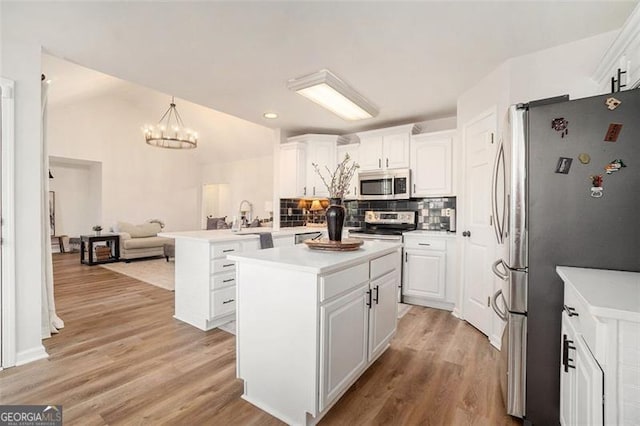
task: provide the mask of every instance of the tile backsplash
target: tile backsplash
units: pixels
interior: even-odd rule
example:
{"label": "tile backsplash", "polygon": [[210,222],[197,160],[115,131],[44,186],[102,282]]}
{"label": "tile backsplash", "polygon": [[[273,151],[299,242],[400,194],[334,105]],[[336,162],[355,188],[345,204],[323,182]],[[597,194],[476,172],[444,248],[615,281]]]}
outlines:
{"label": "tile backsplash", "polygon": [[[418,211],[418,229],[441,230],[445,231],[450,229],[450,217],[445,216],[445,209],[456,209],[456,197],[445,197],[443,198],[425,198],[405,200],[345,201],[344,203],[346,210],[345,226],[354,227],[360,227],[364,225],[364,215],[366,210],[399,211]],[[324,211],[315,212],[315,220],[311,212],[298,208],[299,199],[280,199],[280,227],[302,226],[309,221],[324,222]]]}

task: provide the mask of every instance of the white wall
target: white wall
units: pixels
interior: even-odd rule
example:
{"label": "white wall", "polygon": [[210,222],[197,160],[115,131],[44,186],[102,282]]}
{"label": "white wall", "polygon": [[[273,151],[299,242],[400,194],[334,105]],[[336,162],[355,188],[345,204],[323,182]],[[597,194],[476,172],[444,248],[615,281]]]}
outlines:
{"label": "white wall", "polygon": [[78,237],[82,235],[91,234],[93,226],[101,223],[101,193],[102,189],[101,176],[101,164],[72,164],[50,159],[50,169],[54,178],[49,181],[49,190],[55,192],[55,227],[56,235],[67,235],[71,237]]}
{"label": "white wall", "polygon": [[273,156],[266,156],[216,165],[209,165],[203,166],[202,179],[203,184],[229,184],[221,187],[219,192],[220,202],[218,212],[220,216],[227,216],[228,221],[238,214],[238,209],[241,201],[245,199],[253,204],[253,217],[268,218],[269,214],[264,209],[266,201],[272,201],[274,189],[273,184],[274,179]]}

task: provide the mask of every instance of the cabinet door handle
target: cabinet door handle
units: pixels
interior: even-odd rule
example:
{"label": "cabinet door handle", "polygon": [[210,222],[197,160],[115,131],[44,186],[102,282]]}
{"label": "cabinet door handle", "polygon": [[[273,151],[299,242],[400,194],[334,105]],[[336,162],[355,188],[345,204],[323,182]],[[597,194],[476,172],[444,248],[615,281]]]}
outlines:
{"label": "cabinet door handle", "polygon": [[372,290],[367,290],[366,295],[367,293],[367,299],[366,304],[370,309],[372,305]]}
{"label": "cabinet door handle", "polygon": [[379,168],[381,168],[381,160],[380,157],[378,163],[379,161]]}
{"label": "cabinet door handle", "polygon": [[408,262],[408,254],[409,253],[405,252],[405,262]]}
{"label": "cabinet door handle", "polygon": [[564,309],[567,313],[569,317],[578,316],[580,315],[574,310],[576,309],[565,304],[564,307]]}
{"label": "cabinet door handle", "polygon": [[568,374],[569,368],[576,368],[575,366],[568,363],[575,360],[569,358],[569,350],[574,350],[577,348],[570,343],[574,343],[572,340],[568,339],[566,334],[563,334],[563,344],[562,363],[564,367],[564,371]]}
{"label": "cabinet door handle", "polygon": [[307,190],[306,186],[304,187],[303,188],[303,195],[307,196],[305,195],[307,195]]}
{"label": "cabinet door handle", "polygon": [[431,246],[431,244],[429,243],[418,243],[418,245],[423,246]]}
{"label": "cabinet door handle", "polygon": [[378,284],[375,288],[376,294],[375,298],[372,300],[374,300],[376,304],[379,304],[379,286]]}
{"label": "cabinet door handle", "polygon": [[416,185],[414,182],[413,187],[413,191],[415,194],[416,190]]}
{"label": "cabinet door handle", "polygon": [[314,185],[313,190],[313,194],[315,197],[316,193],[316,189]]}
{"label": "cabinet door handle", "polygon": [[227,304],[232,302],[236,300],[234,299],[229,299],[224,301],[223,300],[223,304]]}
{"label": "cabinet door handle", "polygon": [[386,166],[388,169],[389,165],[389,161],[387,157],[386,159]]}

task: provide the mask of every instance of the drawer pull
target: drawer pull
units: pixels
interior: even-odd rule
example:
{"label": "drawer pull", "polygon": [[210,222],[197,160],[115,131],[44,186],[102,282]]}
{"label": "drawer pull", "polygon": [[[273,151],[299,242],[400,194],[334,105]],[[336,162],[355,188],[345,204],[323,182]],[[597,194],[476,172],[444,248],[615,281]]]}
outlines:
{"label": "drawer pull", "polygon": [[234,300],[236,299],[229,299],[227,300],[226,300],[221,303],[226,304],[236,301]]}
{"label": "drawer pull", "polygon": [[431,246],[431,244],[429,243],[420,243],[417,245],[424,246]]}
{"label": "drawer pull", "polygon": [[226,253],[235,251],[235,249],[225,249],[221,251],[224,253]]}
{"label": "drawer pull", "polygon": [[223,268],[230,267],[236,265],[233,263],[229,264],[223,264],[222,266]]}
{"label": "drawer pull", "polygon": [[223,284],[224,283],[235,281],[235,279],[233,278],[231,279],[227,279],[223,280]]}
{"label": "drawer pull", "polygon": [[374,300],[376,304],[379,304],[379,285],[376,285],[375,289],[376,293]]}
{"label": "drawer pull", "polygon": [[578,316],[580,315],[575,311],[575,308],[568,306],[565,303],[564,308],[564,309],[567,313],[569,317]]}
{"label": "drawer pull", "polygon": [[367,297],[366,305],[370,308],[371,308],[372,304],[372,290],[368,290],[366,293]]}

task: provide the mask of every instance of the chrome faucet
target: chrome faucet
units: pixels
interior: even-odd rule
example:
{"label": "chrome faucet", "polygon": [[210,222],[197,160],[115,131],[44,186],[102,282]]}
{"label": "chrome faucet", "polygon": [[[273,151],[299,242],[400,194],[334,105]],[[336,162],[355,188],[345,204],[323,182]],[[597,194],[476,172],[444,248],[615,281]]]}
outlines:
{"label": "chrome faucet", "polygon": [[[251,222],[252,218],[252,211],[253,207],[251,203],[247,200],[242,200],[239,207],[239,214],[241,222],[241,226],[243,226],[248,227]],[[243,206],[244,204],[248,205],[248,210],[243,210]]]}

